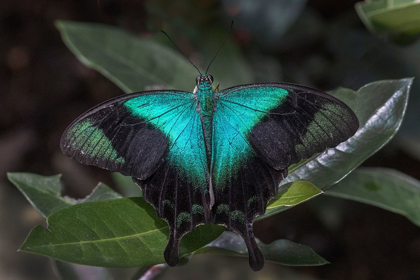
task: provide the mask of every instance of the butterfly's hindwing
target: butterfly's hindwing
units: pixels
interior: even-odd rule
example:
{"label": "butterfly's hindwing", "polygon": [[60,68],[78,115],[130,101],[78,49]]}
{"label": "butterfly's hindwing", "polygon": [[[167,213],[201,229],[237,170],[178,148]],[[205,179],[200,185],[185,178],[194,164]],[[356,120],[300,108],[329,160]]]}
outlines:
{"label": "butterfly's hindwing", "polygon": [[183,177],[179,172],[166,161],[155,174],[143,182],[133,177],[134,182],[141,186],[145,199],[154,206],[159,217],[167,221],[169,228],[169,240],[164,255],[166,261],[169,265],[173,266],[177,265],[179,252],[179,243],[181,239],[185,234],[190,232],[198,225],[210,222],[210,214],[208,204],[209,199],[207,190],[196,188],[192,182],[187,178]]}
{"label": "butterfly's hindwing", "polygon": [[287,176],[287,169],[278,171],[270,167],[266,164],[253,152],[242,164],[238,169],[231,173],[232,177],[215,187],[215,204],[212,210],[214,223],[225,225],[228,230],[233,231],[241,235],[247,245],[250,265],[253,270],[260,270],[264,264],[264,258],[255,240],[253,232],[253,222],[256,216],[264,214],[269,199],[277,193],[277,189],[281,180]]}

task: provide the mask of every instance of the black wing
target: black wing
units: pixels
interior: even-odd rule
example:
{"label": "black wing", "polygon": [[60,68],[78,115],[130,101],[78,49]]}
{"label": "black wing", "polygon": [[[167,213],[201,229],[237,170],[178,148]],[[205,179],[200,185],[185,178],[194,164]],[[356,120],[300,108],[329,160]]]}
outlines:
{"label": "black wing", "polygon": [[214,118],[212,172],[215,189],[215,203],[213,211],[213,220],[240,234],[246,242],[250,257],[250,265],[255,270],[261,269],[265,261],[255,241],[252,228],[254,217],[264,214],[268,202],[277,192],[278,185],[287,174],[287,169],[290,165],[349,139],[358,130],[358,121],[354,113],[341,101],[325,93],[305,87],[289,84],[271,83],[238,86],[221,91],[217,98],[217,104]]}
{"label": "black wing", "polygon": [[178,246],[182,236],[191,231],[198,225],[210,221],[208,186],[208,168],[205,147],[200,118],[196,111],[196,102],[193,98],[192,93],[176,91],[154,91],[126,95],[103,103],[85,113],[70,125],[64,134],[61,141],[61,149],[68,156],[84,164],[93,165],[130,176],[143,189],[143,197],[154,206],[160,218],[165,219],[170,227],[169,243],[165,251],[165,258],[168,263],[173,266],[178,262]]}

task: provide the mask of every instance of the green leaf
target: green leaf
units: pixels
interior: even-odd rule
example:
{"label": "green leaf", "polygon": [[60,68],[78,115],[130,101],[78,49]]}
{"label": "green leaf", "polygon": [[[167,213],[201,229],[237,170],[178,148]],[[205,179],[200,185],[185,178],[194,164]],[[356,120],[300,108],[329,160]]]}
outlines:
{"label": "green leaf", "polygon": [[409,93],[413,79],[402,79],[400,80],[390,80],[374,82],[364,86],[357,92],[343,88],[333,91],[332,94],[346,103],[356,114],[359,120],[360,125],[359,129],[353,137],[334,148],[329,149],[311,159],[303,161],[289,169],[289,174],[283,182],[284,183],[300,180],[307,180],[323,190],[337,183],[353,170],[365,160],[380,149],[394,137],[401,125],[406,110]]}
{"label": "green leaf", "polygon": [[420,2],[413,0],[398,0],[368,1],[364,2],[359,2],[354,5],[359,16],[369,30],[374,33],[381,34],[390,33],[395,41],[399,43],[405,43],[410,42],[416,39],[420,36]]}
{"label": "green leaf", "polygon": [[[266,260],[283,265],[294,266],[316,266],[328,264],[328,262],[317,254],[309,247],[286,240],[278,240],[268,244],[263,243],[257,239],[257,242]],[[241,237],[235,233],[226,231],[217,239],[203,248],[195,252],[195,254],[200,254],[207,253],[211,254],[233,256],[248,257],[246,246]]]}
{"label": "green leaf", "polygon": [[309,182],[303,181],[296,181],[291,183],[284,192],[280,191],[270,202],[267,207],[269,209],[274,209],[281,206],[291,206],[299,204],[309,199],[322,193],[323,192],[314,185]]}
{"label": "green leaf", "polygon": [[[243,57],[238,46],[231,40],[227,40],[223,47],[223,49],[217,56],[209,71],[215,79],[215,85],[220,82],[220,89],[222,89],[234,86],[241,84],[245,84],[254,82],[254,78],[251,74],[252,72],[249,66],[246,61]],[[192,77],[186,77],[187,80],[188,78],[191,85],[193,82]],[[214,38],[210,39],[215,42]],[[227,72],[230,75],[226,75]]]}
{"label": "green leaf", "polygon": [[[68,207],[52,214],[47,218],[48,228],[40,226],[33,229],[20,249],[24,251],[48,256],[60,260],[79,264],[108,267],[133,267],[164,263],[163,252],[167,244],[169,231],[166,222],[158,218],[154,209],[141,198],[121,198],[112,200],[92,202],[88,202]],[[198,249],[215,239],[224,231],[223,227],[212,225],[205,225],[199,227],[183,238],[179,248],[179,253],[181,257]]]}
{"label": "green leaf", "polygon": [[107,186],[101,183],[93,190],[91,194],[84,199],[77,200],[67,197],[60,196],[61,190],[61,185],[60,181],[61,175],[49,176],[44,176],[28,173],[8,173],[8,178],[22,193],[36,210],[45,218],[57,211],[75,204],[88,201],[95,201],[122,197]]}
{"label": "green leaf", "polygon": [[192,91],[197,71],[189,63],[186,59],[173,50],[160,44],[148,39],[143,39],[118,28],[106,25],[87,23],[79,23],[68,21],[57,21],[56,25],[61,33],[63,40],[67,46],[83,64],[98,71],[111,80],[127,93],[143,90],[147,87],[157,85],[172,89]]}
{"label": "green leaf", "polygon": [[334,186],[326,192],[327,195],[337,197],[348,199],[376,206],[405,216],[418,226],[420,226],[420,182],[413,178],[403,173],[392,169],[378,168],[361,168],[356,170],[338,184]]}
{"label": "green leaf", "polygon": [[[215,79],[215,85],[219,83],[220,85],[220,90],[226,88],[241,84],[245,84],[254,82],[254,78],[252,75],[251,67],[243,56],[240,49],[233,40],[227,38],[227,39],[222,48],[211,65],[209,71]],[[199,36],[198,45],[197,49],[202,53],[205,58],[204,61],[208,64],[212,60],[217,50],[220,46],[221,41],[226,35],[226,30],[214,27]],[[194,77],[184,77],[192,84],[194,80],[191,79]],[[221,38],[218,41],[217,38]]]}
{"label": "green leaf", "polygon": [[233,20],[236,22],[236,30],[242,30],[249,36],[253,46],[258,45],[262,45],[265,52],[268,50],[277,51],[276,47],[282,43],[283,36],[289,29],[301,14],[305,7],[307,0],[268,0],[264,1],[222,1],[225,10],[230,11],[235,10],[240,12],[231,15]]}
{"label": "green leaf", "polygon": [[263,216],[257,217],[256,221],[257,220],[263,219],[287,209],[286,206],[294,206],[298,204],[302,203],[324,192],[308,181],[304,181],[294,181],[296,182],[289,183],[280,187],[278,193],[274,198],[270,200],[265,213]]}
{"label": "green leaf", "polygon": [[127,197],[142,197],[142,192],[140,187],[134,183],[131,177],[125,176],[119,173],[112,173],[112,176],[113,180],[122,194]]}
{"label": "green leaf", "polygon": [[[189,44],[193,45],[199,55],[195,54],[201,64],[196,66],[204,72],[209,65],[213,58],[215,58],[209,69],[208,73],[211,73],[214,78],[214,85],[220,84],[220,89],[231,87],[240,84],[252,83],[254,80],[253,74],[254,65],[251,66],[245,58],[236,42],[228,36],[222,47],[216,57],[215,56],[217,51],[220,47],[223,40],[226,36],[226,28],[218,25],[212,25],[205,28],[205,32],[202,31],[200,26],[196,25],[190,28],[195,31],[189,32],[181,31],[182,36],[189,34],[188,38]],[[160,32],[148,37],[153,41],[171,48],[173,48],[173,44],[164,36]],[[184,77],[190,84],[189,92],[192,86],[194,86],[195,77],[199,73],[196,71],[194,77]],[[175,32],[173,35],[177,36]],[[175,42],[177,41],[175,36]]]}
{"label": "green leaf", "polygon": [[76,200],[76,204],[82,203],[85,202],[98,201],[109,200],[123,197],[121,195],[114,191],[106,185],[102,183],[99,183],[92,191],[92,193],[85,198],[84,199]]}
{"label": "green leaf", "polygon": [[[320,189],[324,190],[337,183],[345,177],[365,160],[380,149],[394,137],[401,125],[406,110],[409,94],[413,79],[409,79],[378,81],[364,86],[357,92],[343,88],[333,91],[332,94],[346,103],[356,114],[359,120],[360,127],[356,134],[348,140],[338,145],[337,147],[328,149],[322,153],[311,158],[289,167],[289,175],[282,182],[280,189],[286,184],[294,181],[303,180],[311,182]],[[257,219],[262,219],[288,209],[292,206],[279,206]]]}
{"label": "green leaf", "polygon": [[[130,277],[130,279],[135,280],[155,280],[160,279],[163,274],[169,269],[169,266],[165,263],[163,264],[159,264],[151,266],[144,266],[138,269],[138,270],[135,274]],[[178,266],[182,266],[181,262],[187,258],[181,258],[179,261]]]}
{"label": "green leaf", "polygon": [[27,199],[36,210],[45,218],[54,212],[74,204],[73,200],[69,198],[60,196],[61,188],[60,179],[61,175],[49,176],[44,176],[28,173],[8,173],[7,175],[10,182],[12,182]]}

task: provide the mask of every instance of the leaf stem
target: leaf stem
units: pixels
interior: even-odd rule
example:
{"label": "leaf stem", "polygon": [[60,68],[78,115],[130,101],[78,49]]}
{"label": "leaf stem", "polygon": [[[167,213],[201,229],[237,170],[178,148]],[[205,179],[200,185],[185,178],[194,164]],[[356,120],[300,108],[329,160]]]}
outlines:
{"label": "leaf stem", "polygon": [[132,278],[132,280],[153,280],[157,279],[165,273],[168,267],[166,264],[156,264],[158,265],[151,266],[147,266],[141,267],[138,271]]}

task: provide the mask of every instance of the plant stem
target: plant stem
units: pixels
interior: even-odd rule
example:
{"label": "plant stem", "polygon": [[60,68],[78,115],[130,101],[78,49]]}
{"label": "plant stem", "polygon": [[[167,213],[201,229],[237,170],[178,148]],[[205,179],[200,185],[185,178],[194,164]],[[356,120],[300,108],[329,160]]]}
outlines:
{"label": "plant stem", "polygon": [[168,267],[166,264],[160,264],[152,266],[147,266],[140,268],[138,272],[132,277],[132,280],[155,280],[162,276],[166,271]]}

